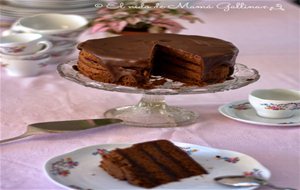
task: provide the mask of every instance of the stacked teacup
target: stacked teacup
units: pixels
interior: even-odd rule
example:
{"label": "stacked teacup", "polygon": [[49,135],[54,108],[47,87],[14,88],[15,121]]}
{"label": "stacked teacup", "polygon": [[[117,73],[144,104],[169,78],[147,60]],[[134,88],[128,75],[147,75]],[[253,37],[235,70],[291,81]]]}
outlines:
{"label": "stacked teacup", "polygon": [[[73,52],[77,43],[77,38],[81,32],[85,29],[88,23],[87,19],[78,15],[54,14],[50,13],[48,14],[40,14],[22,18],[15,22],[9,30],[3,32],[1,39],[1,47],[0,51],[1,63],[4,64],[7,69],[9,75],[16,76],[31,76],[39,73],[37,68],[49,63],[58,63],[64,60],[65,57]],[[23,71],[26,67],[26,72],[17,72],[16,70]],[[37,65],[35,69],[28,67],[33,67],[33,65]],[[27,70],[31,70],[32,72],[27,71]],[[31,64],[26,64],[30,62]]]}
{"label": "stacked teacup", "polygon": [[17,33],[13,34],[10,34],[6,36],[1,37],[0,44],[0,62],[5,68],[9,76],[21,76],[19,77],[34,76],[39,74],[43,66],[46,65],[50,58],[50,56],[48,53],[53,46],[51,42],[43,38],[42,34],[30,33]]}

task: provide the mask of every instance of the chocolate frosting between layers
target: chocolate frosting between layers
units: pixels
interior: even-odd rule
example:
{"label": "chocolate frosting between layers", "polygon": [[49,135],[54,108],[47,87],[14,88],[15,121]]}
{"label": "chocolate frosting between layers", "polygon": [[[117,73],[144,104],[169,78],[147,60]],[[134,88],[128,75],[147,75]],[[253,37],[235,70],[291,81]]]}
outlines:
{"label": "chocolate frosting between layers", "polygon": [[94,39],[83,42],[78,45],[78,50],[84,50],[96,56],[100,59],[102,64],[110,70],[120,67],[133,68],[137,69],[140,68],[151,67],[150,62],[151,56],[155,45],[163,46],[185,52],[192,53],[194,58],[202,59],[204,62],[204,73],[208,72],[213,68],[221,64],[233,67],[238,53],[238,50],[232,43],[219,39],[207,37],[171,34],[144,34],[142,35],[122,36],[100,39]]}

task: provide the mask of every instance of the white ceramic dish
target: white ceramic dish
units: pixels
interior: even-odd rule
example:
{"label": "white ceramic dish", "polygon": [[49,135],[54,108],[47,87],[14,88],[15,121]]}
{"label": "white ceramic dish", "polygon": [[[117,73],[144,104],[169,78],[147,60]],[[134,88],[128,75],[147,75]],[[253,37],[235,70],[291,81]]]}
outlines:
{"label": "white ceramic dish", "polygon": [[276,119],[266,118],[258,116],[255,110],[248,101],[249,100],[240,100],[242,101],[237,101],[229,103],[219,107],[219,112],[223,115],[231,119],[246,123],[253,124],[261,125],[274,126],[300,126],[300,111],[298,110],[293,117],[288,118]]}
{"label": "white ceramic dish", "polygon": [[51,35],[64,34],[71,33],[75,32],[79,30],[83,30],[87,25],[89,21],[85,18],[79,15],[61,14],[48,13],[46,14],[37,14],[35,15],[22,18],[15,22],[12,28],[14,31],[31,32],[42,34]]}
{"label": "white ceramic dish", "polygon": [[[103,190],[116,189],[120,190],[127,189],[133,190],[142,188],[131,185],[125,181],[118,180],[110,176],[98,166],[104,152],[117,148],[124,148],[132,145],[130,144],[102,144],[83,148],[55,157],[46,162],[45,167],[46,175],[55,183],[65,188],[72,189],[92,189]],[[152,189],[193,189],[198,190],[202,189],[209,190],[216,190],[231,189],[228,187],[215,183],[213,179],[218,176],[229,175],[253,175],[268,179],[269,179],[271,175],[268,169],[267,169],[254,159],[244,154],[236,152],[205,147],[191,144],[174,142],[176,145],[180,147],[191,155],[191,157],[201,164],[209,173],[208,175],[198,176],[184,179],[178,182],[174,182],[159,186]],[[250,188],[235,188],[246,190],[255,189],[254,186]]]}

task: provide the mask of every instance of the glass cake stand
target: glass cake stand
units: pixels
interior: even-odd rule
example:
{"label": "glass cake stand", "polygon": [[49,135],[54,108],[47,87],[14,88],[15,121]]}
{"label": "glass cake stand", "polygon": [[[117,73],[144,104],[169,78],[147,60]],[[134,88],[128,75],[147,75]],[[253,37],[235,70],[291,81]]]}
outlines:
{"label": "glass cake stand", "polygon": [[66,63],[62,63],[58,65],[57,70],[62,77],[84,86],[104,90],[128,93],[139,93],[144,95],[139,102],[135,105],[115,108],[108,110],[104,113],[104,117],[122,119],[125,125],[145,127],[168,127],[183,126],[195,122],[198,117],[198,114],[182,108],[167,105],[164,98],[165,95],[196,94],[213,93],[240,88],[258,80],[260,76],[257,70],[249,68],[241,64],[236,64],[234,72],[231,78],[222,83],[215,84],[202,87],[196,86],[188,86],[182,83],[159,77],[155,77],[149,81],[154,83],[154,82],[162,79],[165,80],[164,84],[154,86],[152,89],[144,89],[133,87],[122,86],[114,84],[98,82],[91,79],[79,73],[74,67],[76,66],[77,60],[73,60]]}

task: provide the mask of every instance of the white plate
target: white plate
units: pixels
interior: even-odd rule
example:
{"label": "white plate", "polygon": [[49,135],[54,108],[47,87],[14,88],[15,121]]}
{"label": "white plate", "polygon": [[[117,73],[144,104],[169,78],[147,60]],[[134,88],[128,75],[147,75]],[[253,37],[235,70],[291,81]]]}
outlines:
{"label": "white plate", "polygon": [[[128,189],[133,190],[142,188],[131,185],[125,181],[118,180],[112,177],[99,167],[99,164],[103,153],[116,148],[123,148],[131,146],[133,144],[103,144],[82,148],[50,159],[45,165],[46,175],[57,184],[63,187],[71,189],[91,189],[95,190],[124,189]],[[222,150],[185,143],[179,143],[173,142],[178,146],[189,153],[191,157],[201,164],[209,173],[208,175],[197,176],[183,179],[178,182],[173,182],[159,186],[152,189],[198,189],[214,190],[229,189],[229,187],[217,184],[213,179],[218,176],[229,175],[253,175],[268,179],[269,179],[271,175],[268,169],[267,169],[254,159],[244,154],[232,151]],[[250,188],[234,188],[237,189],[249,190],[256,188],[252,187]]]}
{"label": "white plate", "polygon": [[300,110],[299,112],[298,110],[294,116],[290,118],[278,119],[273,119],[261,117],[257,115],[255,110],[247,100],[242,100],[240,101],[236,101],[219,107],[219,112],[225,116],[232,119],[243,122],[253,124],[272,126],[300,126]]}

